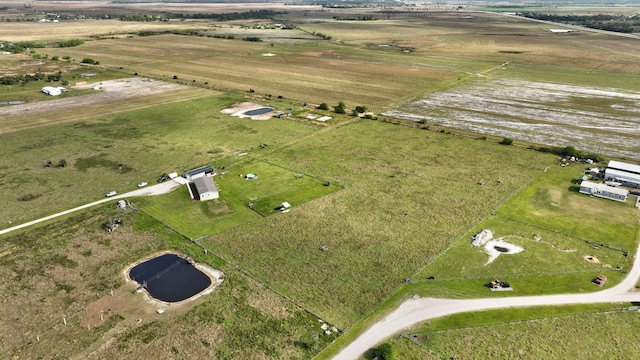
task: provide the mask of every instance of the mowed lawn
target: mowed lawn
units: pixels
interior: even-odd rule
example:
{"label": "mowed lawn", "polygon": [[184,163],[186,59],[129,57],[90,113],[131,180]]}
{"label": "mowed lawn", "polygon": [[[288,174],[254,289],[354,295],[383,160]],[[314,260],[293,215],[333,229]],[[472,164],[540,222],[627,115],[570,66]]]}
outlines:
{"label": "mowed lawn", "polygon": [[[203,243],[209,250],[240,266],[325,319],[342,327],[349,325],[365,314],[450,244],[467,232],[533,177],[553,162],[553,157],[526,149],[503,146],[490,141],[473,140],[439,132],[425,131],[383,122],[362,120],[314,136],[265,156],[270,162],[318,176],[344,186],[342,190],[293,208],[291,212],[272,217],[207,238]],[[482,186],[477,183],[484,178],[488,183]]]}
{"label": "mowed lawn", "polygon": [[[138,198],[134,200],[134,204],[146,213],[178,232],[192,239],[214,234],[278,213],[277,209],[281,203],[287,201],[294,207],[341,189],[338,185],[333,185],[321,180],[299,174],[291,170],[260,161],[250,161],[239,166],[216,170],[221,173],[213,178],[220,191],[220,198],[209,201],[200,201],[192,200],[186,185],[166,196]],[[245,174],[255,173],[259,177],[254,180],[245,180]]]}

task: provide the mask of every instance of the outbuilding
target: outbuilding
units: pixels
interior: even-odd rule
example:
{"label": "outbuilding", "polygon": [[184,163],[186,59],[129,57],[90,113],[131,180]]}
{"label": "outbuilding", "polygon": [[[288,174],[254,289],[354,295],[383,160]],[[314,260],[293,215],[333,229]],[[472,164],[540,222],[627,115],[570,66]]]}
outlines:
{"label": "outbuilding", "polygon": [[201,201],[210,200],[219,198],[219,190],[217,186],[214,182],[212,178],[208,176],[201,176],[193,180],[194,187],[195,185],[196,194],[194,194],[194,198]]}
{"label": "outbuilding", "polygon": [[629,192],[628,190],[610,186],[603,183],[598,183],[587,181],[581,181],[580,188],[579,192],[584,194],[591,195],[612,200],[617,201],[624,202],[627,200]]}
{"label": "outbuilding", "polygon": [[63,87],[56,87],[50,86],[46,86],[41,89],[41,91],[44,93],[48,95],[55,96],[61,95],[63,92],[67,92],[67,89]]}
{"label": "outbuilding", "polygon": [[205,176],[211,176],[215,175],[215,173],[214,169],[210,166],[206,165],[195,169],[190,170],[184,173],[183,176],[186,180],[192,181],[197,178]]}

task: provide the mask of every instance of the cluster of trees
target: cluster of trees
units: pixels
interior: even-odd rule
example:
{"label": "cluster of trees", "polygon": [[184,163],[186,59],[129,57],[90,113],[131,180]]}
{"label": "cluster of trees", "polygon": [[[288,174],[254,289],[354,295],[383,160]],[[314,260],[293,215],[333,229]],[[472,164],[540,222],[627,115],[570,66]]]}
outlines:
{"label": "cluster of trees", "polygon": [[323,34],[324,33],[316,32],[312,32],[312,35],[322,38],[324,40],[331,40],[332,38],[331,36]]}
{"label": "cluster of trees", "polygon": [[55,43],[54,46],[55,47],[61,48],[68,47],[73,47],[78,46],[84,44],[84,40],[80,39],[71,39],[69,40]]}
{"label": "cluster of trees", "polygon": [[2,43],[4,52],[5,51],[16,53],[21,53],[34,48],[44,48],[46,44],[32,41],[24,41],[20,42],[11,43],[11,42]]}
{"label": "cluster of trees", "polygon": [[[346,104],[342,101],[341,101],[335,106],[333,106],[333,111],[336,113],[341,114],[345,114],[347,109],[346,108]],[[360,105],[355,107],[352,111],[351,115],[354,116],[358,116],[364,113],[369,109],[365,106]],[[317,108],[317,109],[326,111],[331,109],[327,103],[321,103]]]}
{"label": "cluster of trees", "polygon": [[580,159],[590,159],[596,162],[601,162],[606,161],[604,157],[600,155],[591,153],[587,153],[579,150],[574,147],[570,146],[562,147],[544,147],[531,147],[540,152],[551,153],[563,157],[574,157]]}
{"label": "cluster of trees", "polygon": [[138,14],[134,15],[123,15],[117,18],[121,21],[126,21],[147,22],[161,21],[165,21],[169,20],[165,17],[160,17],[153,15],[141,14]]}
{"label": "cluster of trees", "polygon": [[31,74],[17,75],[12,75],[0,77],[0,85],[6,85],[25,84],[30,82],[37,81],[45,80],[51,82],[60,81],[62,78],[62,74],[59,70],[57,73],[51,74],[47,74],[40,72],[38,72],[32,75]]}
{"label": "cluster of trees", "polygon": [[371,21],[376,20],[378,19],[370,15],[364,15],[366,16],[346,17],[340,17],[334,16],[333,19],[340,21]]}
{"label": "cluster of trees", "polygon": [[528,13],[522,13],[522,16],[535,19],[557,22],[568,24],[574,24],[590,28],[625,33],[640,32],[640,18],[630,17],[622,15],[601,14],[593,15],[561,15],[538,13]]}
{"label": "cluster of trees", "polygon": [[177,18],[207,19],[223,21],[237,20],[248,19],[268,19],[281,14],[287,14],[287,12],[282,12],[270,10],[254,10],[250,11],[244,12],[239,12],[216,14],[207,13],[191,14],[172,14],[168,17]]}
{"label": "cluster of trees", "polygon": [[81,63],[85,64],[94,65],[98,65],[100,64],[99,61],[97,61],[91,58],[83,58],[81,62]]}
{"label": "cluster of trees", "polygon": [[263,40],[261,38],[257,37],[243,37],[242,39],[243,41],[258,42],[262,42]]}

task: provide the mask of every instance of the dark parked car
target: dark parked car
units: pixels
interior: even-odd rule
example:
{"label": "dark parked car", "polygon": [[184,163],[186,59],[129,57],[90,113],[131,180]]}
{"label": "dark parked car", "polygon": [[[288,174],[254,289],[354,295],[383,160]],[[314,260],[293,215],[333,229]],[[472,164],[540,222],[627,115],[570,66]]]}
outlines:
{"label": "dark parked car", "polygon": [[160,176],[157,181],[159,182],[163,182],[169,179],[168,175],[164,174]]}

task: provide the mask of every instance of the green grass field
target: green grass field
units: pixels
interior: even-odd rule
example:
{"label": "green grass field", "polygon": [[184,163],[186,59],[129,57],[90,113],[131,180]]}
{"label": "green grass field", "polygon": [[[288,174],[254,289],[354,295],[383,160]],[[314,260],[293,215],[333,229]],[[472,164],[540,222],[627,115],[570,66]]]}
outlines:
{"label": "green grass field", "polygon": [[[477,78],[498,77],[637,90],[639,52],[635,40],[588,33],[553,36],[540,24],[475,12],[469,20],[461,13],[385,11],[377,21],[338,21],[331,17],[354,9],[282,14],[299,28],[293,32],[200,21],[168,24],[166,28],[197,29],[204,34],[233,34],[234,39],[179,35],[139,36],[134,32],[163,24],[131,24],[109,37],[115,19],[95,28],[94,38],[78,20],[87,41],[79,47],[35,49],[41,64],[23,54],[0,59],[2,73],[64,70],[67,82],[77,81],[84,70],[99,73],[97,79],[105,80],[134,75],[193,86],[171,92],[39,113],[4,116],[0,124],[0,229],[105,197],[105,191],[127,192],[143,180],[153,184],[161,173],[180,172],[206,164],[227,171],[215,178],[221,190],[221,199],[205,203],[191,201],[186,186],[164,196],[128,199],[140,210],[121,213],[108,204],[0,238],[0,259],[5,297],[0,308],[10,316],[0,327],[0,353],[19,358],[44,357],[67,350],[71,358],[155,357],[241,359],[306,359],[331,353],[400,302],[413,295],[459,298],[594,291],[590,278],[606,273],[612,286],[622,278],[632,258],[611,247],[593,248],[586,240],[631,251],[637,246],[639,221],[631,202],[620,204],[579,194],[571,180],[579,176],[581,166],[558,167],[556,156],[519,146],[498,145],[500,138],[383,117],[371,120],[315,110],[315,104],[345,102],[349,110],[360,104],[377,113],[435,91],[452,88]],[[592,315],[607,306],[464,314],[436,321],[434,327],[418,330],[430,339],[420,346],[400,338],[395,345],[404,358],[510,358],[538,354],[520,338],[561,358],[579,348],[579,338],[598,340],[592,327],[601,326],[613,334],[602,346],[613,354],[634,354],[633,312]],[[128,263],[170,248],[226,272],[224,284],[191,305],[171,309],[164,318],[132,291],[121,275]],[[525,249],[521,254],[503,255],[485,267],[487,255],[470,246],[471,236],[486,227]],[[255,101],[293,115],[260,122],[223,115],[220,111],[242,101]],[[0,100],[24,99],[32,103],[55,100],[38,93],[44,82],[0,87]],[[515,292],[493,294],[482,285],[497,277],[511,282]],[[101,64],[83,69],[75,62],[52,62],[51,56],[92,57]],[[41,37],[47,41],[74,38],[74,27],[67,24]],[[1,21],[2,37],[37,36]],[[125,224],[113,234],[102,230],[103,223],[120,216]],[[343,335],[323,335],[319,319],[348,332]],[[334,117],[324,124],[305,118],[310,112]],[[289,213],[275,213],[274,208],[285,200],[294,206]],[[557,341],[545,332],[560,337],[567,350],[552,350]],[[243,35],[265,37],[263,42],[241,41]],[[627,353],[616,353],[615,343],[631,348]],[[490,347],[489,334],[500,338],[500,344]],[[240,176],[252,172],[259,178],[249,181]],[[65,98],[80,98],[85,92],[70,93]],[[597,257],[599,264],[587,262],[583,256]]]}
{"label": "green grass field", "polygon": [[[167,196],[141,198],[133,200],[135,205],[154,218],[191,239],[199,238],[228,230],[270,215],[278,214],[277,208],[281,203],[286,201],[295,206],[329,194],[341,188],[308,176],[296,177],[296,172],[260,161],[250,161],[214,178],[221,194],[220,198],[212,201],[202,202],[192,200],[185,185]],[[245,180],[244,175],[255,172],[259,177],[255,180]],[[247,205],[253,202],[252,209]]]}

